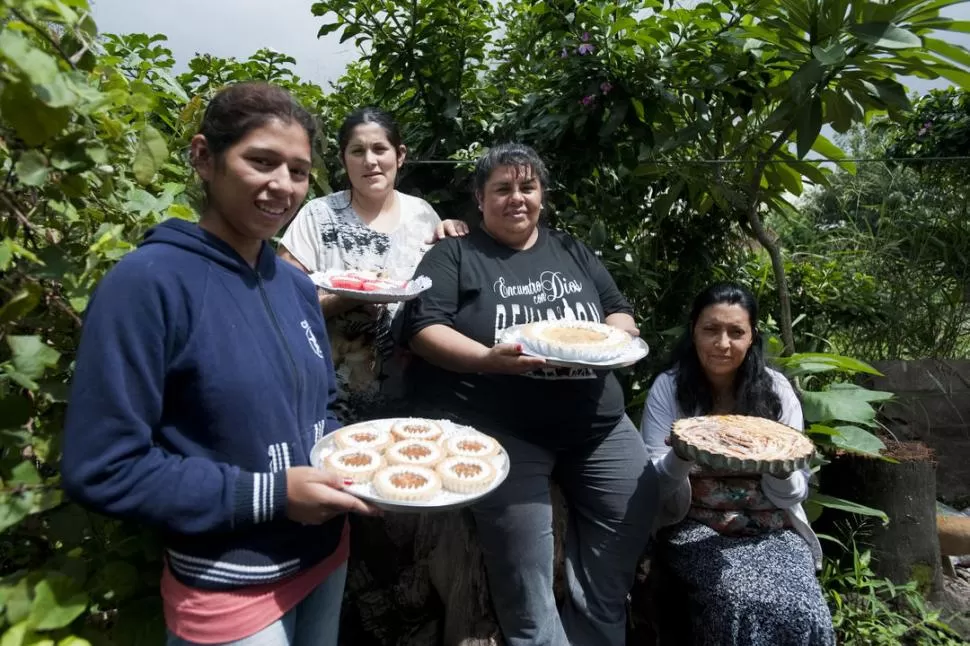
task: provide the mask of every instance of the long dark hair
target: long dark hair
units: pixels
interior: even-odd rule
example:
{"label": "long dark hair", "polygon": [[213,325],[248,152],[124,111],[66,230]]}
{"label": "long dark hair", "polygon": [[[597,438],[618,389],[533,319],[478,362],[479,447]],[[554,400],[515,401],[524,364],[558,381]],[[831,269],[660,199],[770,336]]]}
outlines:
{"label": "long dark hair", "polygon": [[773,380],[765,364],[762,337],[758,328],[758,307],[754,296],[748,289],[736,283],[720,282],[707,287],[694,300],[689,319],[689,324],[672,356],[671,368],[676,368],[677,402],[685,415],[708,414],[714,409],[713,390],[700,362],[693,338],[694,329],[701,314],[708,307],[719,304],[740,305],[747,312],[752,333],[752,343],[734,379],[734,413],[779,420],[782,411],[780,399],[774,388]]}
{"label": "long dark hair", "polygon": [[[394,150],[396,159],[400,156],[400,147],[404,144],[400,131],[399,125],[391,114],[379,108],[371,106],[366,106],[355,110],[346,117],[339,128],[337,138],[340,163],[346,168],[345,154],[355,129],[359,126],[373,123],[381,127]],[[353,186],[347,175],[347,183],[349,192],[347,205],[343,208],[350,208],[353,198]],[[395,185],[399,179],[399,174],[395,178]]]}

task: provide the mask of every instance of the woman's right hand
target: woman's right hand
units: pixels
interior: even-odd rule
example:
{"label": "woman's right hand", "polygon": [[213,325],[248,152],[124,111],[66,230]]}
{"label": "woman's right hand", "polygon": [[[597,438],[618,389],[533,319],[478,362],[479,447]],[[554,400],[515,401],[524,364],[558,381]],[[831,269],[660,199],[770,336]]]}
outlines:
{"label": "woman's right hand", "polygon": [[347,483],[340,477],[312,467],[301,466],[286,469],[287,504],[286,513],[291,520],[307,525],[318,525],[340,514],[347,513],[357,513],[369,516],[382,515],[380,509],[341,490]]}
{"label": "woman's right hand", "polygon": [[522,354],[522,348],[521,344],[503,343],[489,348],[482,358],[482,372],[517,375],[526,373],[544,367],[546,363],[544,359]]}

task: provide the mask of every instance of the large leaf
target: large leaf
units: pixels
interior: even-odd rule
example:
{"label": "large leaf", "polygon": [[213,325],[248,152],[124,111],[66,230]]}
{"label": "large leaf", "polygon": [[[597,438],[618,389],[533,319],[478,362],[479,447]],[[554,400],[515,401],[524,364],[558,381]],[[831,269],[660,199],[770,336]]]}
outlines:
{"label": "large leaf", "polygon": [[807,502],[827,508],[835,509],[864,516],[880,518],[884,524],[888,524],[889,519],[886,513],[877,509],[846,500],[814,492],[808,498]]}
{"label": "large leaf", "polygon": [[822,80],[824,69],[822,63],[818,60],[813,58],[805,63],[790,77],[788,81],[792,94],[796,101],[801,100],[808,96],[812,89]]}
{"label": "large leaf", "polygon": [[841,425],[834,428],[838,432],[830,438],[832,443],[840,449],[858,454],[881,457],[881,451],[885,449],[885,444],[871,432],[856,426]]}
{"label": "large leaf", "polygon": [[846,51],[844,46],[838,41],[835,41],[824,47],[816,45],[812,49],[814,57],[821,63],[826,66],[833,66],[841,64],[846,59]]}
{"label": "large leaf", "polygon": [[45,143],[64,130],[72,118],[69,109],[51,107],[38,100],[25,83],[7,82],[0,97],[0,111],[3,115],[3,119],[12,126],[28,146],[39,146]]}
{"label": "large leaf", "polygon": [[814,96],[811,101],[806,104],[799,114],[797,134],[797,157],[800,159],[804,158],[813,147],[822,127],[822,105],[820,96]]}
{"label": "large leaf", "polygon": [[31,379],[36,379],[42,376],[45,370],[56,365],[60,357],[60,353],[44,343],[39,336],[22,336],[12,335],[7,337],[7,341],[12,353],[13,364],[20,373]]}
{"label": "large leaf", "polygon": [[890,23],[886,22],[869,22],[852,26],[850,30],[855,36],[864,42],[877,47],[887,49],[896,49],[917,48],[922,46],[922,41],[919,36]]}
{"label": "large leaf", "polygon": [[66,627],[83,612],[87,606],[88,598],[86,593],[77,589],[69,577],[63,575],[51,573],[34,587],[34,598],[28,622],[34,630],[52,630]]}
{"label": "large leaf", "polygon": [[40,152],[36,150],[29,150],[24,153],[17,162],[15,166],[15,172],[21,183],[27,186],[39,187],[46,183],[49,175],[48,163],[46,157]]}
{"label": "large leaf", "polygon": [[136,180],[143,185],[150,184],[156,173],[163,163],[168,159],[168,149],[166,143],[160,132],[152,126],[148,125],[142,130],[138,143],[133,164],[133,170]]}
{"label": "large leaf", "polygon": [[[820,134],[816,139],[811,149],[833,161],[844,160],[846,156],[844,151],[826,137]],[[853,174],[857,171],[856,163],[849,161],[840,162],[840,167]]]}
{"label": "large leaf", "polygon": [[779,360],[787,376],[792,377],[835,370],[848,373],[864,373],[882,377],[882,373],[866,363],[856,359],[836,354],[826,353],[797,353]]}
{"label": "large leaf", "polygon": [[876,412],[871,403],[889,400],[893,393],[878,391],[874,391],[851,384],[835,383],[826,391],[802,391],[803,412],[806,420],[812,422],[840,421],[867,426],[873,426]]}
{"label": "large leaf", "polygon": [[27,285],[5,303],[0,309],[0,324],[16,321],[21,319],[32,311],[39,304],[41,296],[41,290],[39,286],[31,283]]}

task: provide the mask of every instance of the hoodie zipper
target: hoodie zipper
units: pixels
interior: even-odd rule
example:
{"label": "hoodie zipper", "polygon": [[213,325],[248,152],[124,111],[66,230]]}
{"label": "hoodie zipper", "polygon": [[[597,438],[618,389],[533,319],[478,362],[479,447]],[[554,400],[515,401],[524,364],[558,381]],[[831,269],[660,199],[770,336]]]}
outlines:
{"label": "hoodie zipper", "polygon": [[275,329],[284,348],[290,363],[296,387],[296,399],[295,403],[297,422],[300,426],[300,431],[302,434],[302,421],[300,413],[300,395],[302,391],[302,382],[300,378],[298,367],[293,354],[266,293],[261,275],[257,271],[256,274],[258,287],[265,307],[274,325]]}

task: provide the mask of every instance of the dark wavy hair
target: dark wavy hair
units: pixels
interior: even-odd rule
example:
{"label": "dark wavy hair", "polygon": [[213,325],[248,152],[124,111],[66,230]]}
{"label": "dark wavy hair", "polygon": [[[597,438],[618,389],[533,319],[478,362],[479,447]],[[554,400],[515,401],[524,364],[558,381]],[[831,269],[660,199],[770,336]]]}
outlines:
{"label": "dark wavy hair", "polygon": [[709,286],[695,298],[690,314],[688,327],[672,355],[671,368],[676,369],[677,402],[685,415],[710,414],[713,409],[713,390],[700,362],[693,338],[694,329],[701,314],[708,307],[719,304],[739,305],[747,311],[752,332],[752,343],[734,379],[734,413],[778,420],[781,414],[781,403],[764,360],[762,337],[758,328],[758,306],[754,296],[748,289],[736,283],[720,282]]}

